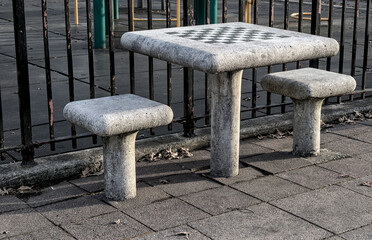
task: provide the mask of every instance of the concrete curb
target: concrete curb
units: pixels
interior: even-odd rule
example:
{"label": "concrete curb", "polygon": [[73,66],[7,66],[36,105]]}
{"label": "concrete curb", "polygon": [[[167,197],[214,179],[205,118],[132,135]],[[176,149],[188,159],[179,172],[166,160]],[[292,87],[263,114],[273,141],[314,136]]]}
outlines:
{"label": "concrete curb", "polygon": [[[0,165],[0,188],[17,188],[23,185],[49,185],[56,182],[81,176],[83,171],[91,173],[102,171],[102,151],[100,147],[91,149],[45,157],[36,159],[36,165],[32,166],[23,166],[19,163]],[[210,128],[204,128],[195,130],[196,136],[191,138],[184,137],[182,134],[173,134],[139,140],[136,143],[136,158],[138,159],[152,152],[156,153],[164,149],[185,147],[194,150],[205,148],[209,146],[210,138]],[[282,131],[292,129],[292,113],[281,114],[248,120],[241,122],[241,139],[273,133],[278,129]],[[350,114],[356,111],[362,112],[372,110],[372,99],[365,99],[367,100],[350,102],[341,104],[324,106],[322,110],[322,120],[325,122],[331,122],[346,114]]]}

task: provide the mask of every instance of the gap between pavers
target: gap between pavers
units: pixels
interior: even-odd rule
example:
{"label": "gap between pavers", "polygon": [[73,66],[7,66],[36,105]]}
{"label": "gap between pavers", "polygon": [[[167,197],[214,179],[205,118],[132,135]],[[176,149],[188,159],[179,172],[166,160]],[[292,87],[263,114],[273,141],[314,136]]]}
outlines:
{"label": "gap between pavers", "polygon": [[[102,147],[79,151],[35,159],[38,164],[34,166],[23,166],[19,163],[8,164],[0,166],[0,188],[7,187],[16,188],[25,185],[40,185],[40,183],[47,183],[51,184],[63,180],[79,177],[84,170],[89,169],[93,172],[97,172],[102,170]],[[186,147],[191,150],[195,150],[209,147],[210,139],[210,128],[202,128],[195,131],[196,136],[191,138],[185,137],[181,133],[165,135],[136,141],[136,158],[138,159],[150,153],[170,148],[175,149],[182,147]],[[273,133],[277,130],[283,131],[292,129],[292,123],[293,113],[281,114],[247,120],[241,122],[241,139]],[[372,110],[372,99],[365,99],[367,100],[350,102],[336,105],[330,105],[322,107],[322,121],[326,122],[330,122],[335,120],[342,116],[358,111],[360,112]]]}

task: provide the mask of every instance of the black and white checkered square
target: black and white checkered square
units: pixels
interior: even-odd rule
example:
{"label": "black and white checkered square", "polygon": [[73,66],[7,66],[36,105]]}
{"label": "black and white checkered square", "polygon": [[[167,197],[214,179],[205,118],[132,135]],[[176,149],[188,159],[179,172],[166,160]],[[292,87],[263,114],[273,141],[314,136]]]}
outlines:
{"label": "black and white checkered square", "polygon": [[226,44],[243,43],[255,41],[269,40],[279,38],[287,38],[290,36],[275,34],[275,33],[241,27],[221,27],[217,28],[208,28],[197,30],[174,31],[166,32],[168,34],[180,37],[211,44]]}

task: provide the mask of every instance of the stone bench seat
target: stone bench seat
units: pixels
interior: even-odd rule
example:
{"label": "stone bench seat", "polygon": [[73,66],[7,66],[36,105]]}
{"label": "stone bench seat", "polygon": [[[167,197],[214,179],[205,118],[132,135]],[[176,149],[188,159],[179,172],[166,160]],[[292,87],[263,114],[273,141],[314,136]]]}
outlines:
{"label": "stone bench seat", "polygon": [[115,200],[121,200],[136,197],[135,152],[135,139],[139,130],[147,129],[169,124],[173,118],[173,112],[169,106],[132,94],[123,94],[125,95],[114,96],[71,102],[66,105],[63,112],[64,117],[69,121],[92,132],[97,135],[102,137],[103,147],[104,174],[105,182],[105,194],[107,198]]}
{"label": "stone bench seat", "polygon": [[355,79],[351,76],[312,68],[300,69],[270,74],[266,75],[262,80],[261,85],[266,91],[286,96],[291,98],[294,104],[293,137],[293,154],[303,156],[317,156],[320,152],[320,131],[321,109],[323,100],[328,97],[342,95],[350,93],[355,89],[356,85]]}

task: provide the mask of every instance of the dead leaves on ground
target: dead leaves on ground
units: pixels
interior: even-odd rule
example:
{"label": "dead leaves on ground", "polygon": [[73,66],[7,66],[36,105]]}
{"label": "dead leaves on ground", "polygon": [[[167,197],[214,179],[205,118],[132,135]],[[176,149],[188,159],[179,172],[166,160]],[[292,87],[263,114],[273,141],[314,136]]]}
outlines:
{"label": "dead leaves on ground", "polygon": [[363,183],[360,185],[368,187],[372,187],[372,182],[370,181],[368,181]]}
{"label": "dead leaves on ground", "polygon": [[151,153],[142,158],[141,160],[143,160],[151,162],[155,162],[161,160],[169,160],[176,159],[187,158],[193,156],[189,149],[183,147],[176,150],[177,151],[172,151],[172,149],[162,150],[160,152],[156,153]]}

